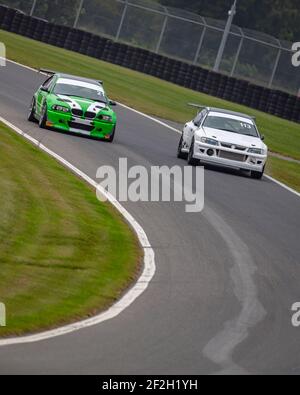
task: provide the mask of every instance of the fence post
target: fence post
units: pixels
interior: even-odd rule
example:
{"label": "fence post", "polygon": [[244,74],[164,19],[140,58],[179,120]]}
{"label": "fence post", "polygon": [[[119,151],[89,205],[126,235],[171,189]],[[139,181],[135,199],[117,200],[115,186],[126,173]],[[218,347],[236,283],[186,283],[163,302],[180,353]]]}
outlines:
{"label": "fence post", "polygon": [[33,0],[33,1],[30,13],[30,14],[28,15],[33,16],[33,14],[35,10],[37,2],[37,0]]}
{"label": "fence post", "polygon": [[125,0],[125,4],[121,19],[120,23],[116,36],[116,41],[118,41],[120,37],[121,32],[124,22],[128,7],[128,0]]}
{"label": "fence post", "polygon": [[204,21],[205,26],[204,24],[203,30],[201,34],[199,42],[195,55],[193,64],[197,64],[200,53],[204,40],[205,34],[206,34],[207,26],[205,21],[204,18],[202,18]]}
{"label": "fence post", "polygon": [[77,12],[73,27],[74,28],[76,28],[77,27],[80,16],[83,6],[84,0],[80,0],[80,4],[78,9]]}
{"label": "fence post", "polygon": [[245,37],[243,32],[241,28],[240,30],[241,34],[241,39],[238,48],[233,65],[230,75],[232,77],[234,76],[236,69],[239,58],[244,41]]}
{"label": "fence post", "polygon": [[268,86],[270,88],[272,88],[274,80],[279,63],[282,51],[282,47],[281,44],[278,39],[279,49],[275,62],[271,77]]}
{"label": "fence post", "polygon": [[230,31],[234,17],[236,13],[236,8],[237,0],[235,0],[233,5],[230,11],[229,10],[229,15],[224,32],[221,42],[220,46],[213,71],[218,72],[220,68],[221,63],[223,56],[227,41]]}
{"label": "fence post", "polygon": [[156,53],[160,53],[159,52],[163,38],[164,35],[166,30],[168,19],[168,12],[167,8],[164,7],[165,9],[166,14],[162,28],[158,42],[156,48]]}

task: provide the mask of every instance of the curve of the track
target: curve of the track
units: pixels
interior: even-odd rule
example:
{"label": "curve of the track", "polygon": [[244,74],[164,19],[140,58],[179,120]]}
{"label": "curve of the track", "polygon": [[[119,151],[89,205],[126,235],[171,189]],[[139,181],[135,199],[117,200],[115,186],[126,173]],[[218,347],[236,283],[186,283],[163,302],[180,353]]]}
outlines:
{"label": "curve of the track", "polygon": [[[165,204],[125,203],[126,207],[144,228],[156,253],[157,272],[147,291],[131,306],[118,317],[100,325],[42,342],[1,348],[0,373],[141,374],[264,373],[300,373],[300,329],[293,328],[291,321],[291,305],[300,300],[300,245],[299,240],[300,198],[266,179],[260,182],[228,172],[205,169],[205,211],[200,214],[186,214],[182,203]],[[129,164],[156,165],[184,165],[175,155],[179,135],[129,110],[118,107],[119,127],[116,142],[110,145],[79,137],[41,130],[37,126],[26,121],[27,108],[34,91],[45,77],[9,62],[7,66],[0,68],[0,115],[37,139],[94,179],[97,168],[103,164],[117,166],[120,157],[128,157]],[[21,166],[16,157],[16,166]]]}

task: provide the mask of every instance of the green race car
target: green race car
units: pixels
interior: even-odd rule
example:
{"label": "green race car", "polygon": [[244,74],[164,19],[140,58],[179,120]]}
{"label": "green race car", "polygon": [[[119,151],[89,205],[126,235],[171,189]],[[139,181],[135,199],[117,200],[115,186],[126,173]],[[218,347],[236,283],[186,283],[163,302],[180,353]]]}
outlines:
{"label": "green race car", "polygon": [[108,99],[105,93],[102,82],[60,73],[52,72],[45,70],[40,71],[50,75],[34,95],[30,108],[28,119],[30,121],[38,121],[41,128],[54,128],[66,132],[77,133],[105,140],[109,142],[113,141],[115,134],[117,118],[115,113],[111,108],[117,104]]}

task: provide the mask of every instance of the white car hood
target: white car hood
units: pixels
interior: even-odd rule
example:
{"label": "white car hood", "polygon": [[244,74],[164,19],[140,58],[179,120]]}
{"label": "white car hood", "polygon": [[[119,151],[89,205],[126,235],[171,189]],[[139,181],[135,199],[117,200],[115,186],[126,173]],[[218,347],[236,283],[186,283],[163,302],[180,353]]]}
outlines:
{"label": "white car hood", "polygon": [[253,147],[263,149],[267,149],[266,145],[262,141],[260,138],[256,137],[247,136],[235,133],[228,132],[216,129],[205,127],[203,126],[201,134],[209,138],[216,139],[221,142],[229,143],[233,145],[237,145],[244,146],[249,148]]}

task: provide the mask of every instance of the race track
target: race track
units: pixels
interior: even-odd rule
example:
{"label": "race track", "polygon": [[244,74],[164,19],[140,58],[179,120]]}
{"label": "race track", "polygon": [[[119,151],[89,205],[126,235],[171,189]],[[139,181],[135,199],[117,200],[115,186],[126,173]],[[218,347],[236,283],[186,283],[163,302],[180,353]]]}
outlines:
{"label": "race track", "polygon": [[[300,198],[265,178],[261,182],[229,172],[208,168],[205,173],[205,209],[202,214],[185,214],[184,203],[129,203],[123,204],[144,228],[155,251],[157,272],[148,289],[137,301],[116,318],[100,325],[38,343],[2,347],[0,351],[0,374],[148,374],[279,373],[300,374],[300,329],[293,328],[291,322],[291,305],[300,300],[300,244],[299,240]],[[119,125],[116,140],[112,145],[83,138],[40,129],[26,120],[27,110],[33,93],[45,77],[9,62],[7,67],[0,67],[0,115],[32,136],[57,153],[95,180],[98,166],[111,165],[117,168],[119,157],[127,157],[130,165],[185,165],[183,161],[175,159],[179,135],[172,131],[134,112],[118,106]],[[23,167],[16,157],[16,166]]]}

